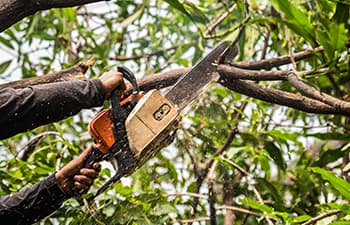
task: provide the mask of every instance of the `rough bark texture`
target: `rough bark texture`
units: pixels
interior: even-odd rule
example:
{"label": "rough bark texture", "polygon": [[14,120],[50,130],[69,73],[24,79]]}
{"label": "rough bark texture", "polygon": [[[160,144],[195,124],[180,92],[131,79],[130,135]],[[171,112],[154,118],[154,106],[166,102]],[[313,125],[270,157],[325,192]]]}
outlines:
{"label": "rough bark texture", "polygon": [[75,79],[81,79],[86,78],[84,74],[87,70],[94,62],[93,60],[90,60],[86,62],[82,62],[70,68],[60,71],[54,72],[44,75],[25,79],[11,82],[3,84],[0,85],[0,89],[8,87],[11,88],[22,88],[35,85],[49,83],[61,81],[63,81]]}
{"label": "rough bark texture", "polygon": [[0,33],[6,29],[17,22],[26,17],[32,15],[41,10],[44,10],[52,8],[59,8],[77,6],[90,3],[104,1],[102,0],[69,0],[71,1],[63,0],[0,0]]}
{"label": "rough bark texture", "polygon": [[[330,114],[349,115],[349,113],[343,111],[338,108],[336,108],[316,100],[297,94],[282,91],[270,88],[263,87],[255,83],[237,79],[235,77],[230,75],[229,71],[226,71],[222,76],[220,83],[224,86],[232,90],[242,94],[268,102],[285,106],[300,110],[306,112],[310,113],[325,114]],[[146,76],[138,81],[142,91],[148,91],[154,88],[162,88],[167,87],[172,85],[176,82],[179,77],[190,69],[175,69],[172,70],[151,75]],[[128,88],[128,93],[132,90]]]}

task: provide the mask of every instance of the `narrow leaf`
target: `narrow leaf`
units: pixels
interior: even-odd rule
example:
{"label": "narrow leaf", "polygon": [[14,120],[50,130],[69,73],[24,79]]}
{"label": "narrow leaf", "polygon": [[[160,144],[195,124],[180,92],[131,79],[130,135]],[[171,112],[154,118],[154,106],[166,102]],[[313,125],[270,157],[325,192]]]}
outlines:
{"label": "narrow leaf", "polygon": [[273,142],[267,141],[265,143],[265,148],[268,153],[270,156],[274,161],[280,169],[285,170],[286,168],[286,164],[281,151]]}
{"label": "narrow leaf", "polygon": [[0,74],[4,73],[6,70],[10,65],[12,61],[13,60],[8,60],[0,64]]}
{"label": "narrow leaf", "polygon": [[322,169],[318,167],[315,167],[311,168],[313,172],[320,174],[324,180],[328,181],[338,192],[348,200],[350,200],[350,184],[344,180],[336,176],[336,175],[329,171]]}
{"label": "narrow leaf", "polygon": [[252,208],[260,211],[266,213],[272,213],[274,210],[268,206],[264,204],[262,204],[253,199],[245,198],[247,199],[242,199],[241,202],[245,204],[246,204]]}

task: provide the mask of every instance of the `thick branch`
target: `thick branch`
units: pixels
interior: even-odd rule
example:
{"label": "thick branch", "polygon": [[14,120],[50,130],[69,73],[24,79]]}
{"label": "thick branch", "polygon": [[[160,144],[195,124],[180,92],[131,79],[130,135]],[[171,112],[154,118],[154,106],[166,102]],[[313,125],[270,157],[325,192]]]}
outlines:
{"label": "thick branch", "polygon": [[55,72],[50,73],[45,75],[29,78],[11,82],[3,84],[0,85],[0,89],[8,87],[13,88],[22,88],[34,85],[49,83],[68,80],[77,79],[81,79],[86,78],[84,74],[87,70],[94,62],[93,60],[89,60],[86,62],[82,62],[70,68],[61,71]]}
{"label": "thick branch", "polygon": [[102,1],[104,0],[68,0],[70,1],[64,0],[0,0],[0,33],[6,29],[17,22],[26,17],[34,14],[39,11],[54,8],[59,8],[77,6],[90,3]]}
{"label": "thick branch", "polygon": [[[269,70],[274,67],[276,67],[284,65],[291,63],[292,59],[291,59],[290,55],[283,55],[285,56],[281,56],[273,58],[263,60],[255,61],[251,61],[233,62],[232,65],[243,69],[258,70],[262,69]],[[304,59],[310,57],[316,53],[323,51],[323,47],[318,47],[313,50],[307,50],[303,51],[293,54],[294,58],[295,61],[299,61]]]}
{"label": "thick branch", "polygon": [[[323,114],[329,114],[350,115],[350,114],[334,107],[328,105],[317,100],[311,99],[300,95],[264,87],[252,82],[244,81],[232,77],[228,74],[222,74],[222,79],[219,81],[222,85],[232,90],[245,95],[262,100],[268,102],[285,106],[300,110],[306,112],[310,113]],[[148,91],[154,88],[162,88],[167,87],[173,85],[180,76],[189,69],[176,69],[169,71],[147,76],[139,80],[140,88],[144,91]]]}
{"label": "thick branch", "polygon": [[306,112],[310,113],[323,114],[331,114],[350,115],[350,113],[342,111],[336,108],[323,103],[313,99],[308,98],[304,96],[282,91],[269,88],[263,87],[253,82],[244,81],[230,78],[225,78],[219,82],[226,87],[232,90],[248,96],[268,102],[285,106],[297,109]]}
{"label": "thick branch", "polygon": [[253,70],[241,69],[234,66],[224,65],[224,64],[218,66],[218,71],[222,73],[226,74],[233,78],[239,79],[250,80],[261,81],[266,80],[264,81],[271,80],[287,80],[288,71],[261,71]]}
{"label": "thick branch", "polygon": [[327,94],[323,93],[308,85],[302,82],[295,73],[289,71],[288,76],[288,81],[296,88],[301,92],[313,98],[318,100],[331,106],[347,113],[350,113],[350,102],[343,101]]}

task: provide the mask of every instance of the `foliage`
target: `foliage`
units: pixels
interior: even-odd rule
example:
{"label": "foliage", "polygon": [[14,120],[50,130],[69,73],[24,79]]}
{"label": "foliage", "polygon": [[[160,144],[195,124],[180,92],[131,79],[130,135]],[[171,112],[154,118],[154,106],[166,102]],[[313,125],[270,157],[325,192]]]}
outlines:
{"label": "foliage", "polygon": [[[101,195],[90,208],[80,207],[73,199],[68,201],[53,215],[37,224],[144,224],[180,224],[186,219],[205,218],[194,224],[207,224],[210,216],[208,194],[209,170],[204,170],[207,162],[212,162],[215,196],[216,218],[217,224],[224,224],[231,205],[254,213],[234,210],[234,224],[266,224],[270,221],[275,224],[300,224],[331,210],[340,211],[326,218],[333,224],[348,224],[350,211],[349,204],[349,119],[343,116],[311,114],[261,101],[234,92],[215,84],[188,109],[174,143],[162,151],[136,172]],[[19,22],[0,34],[0,51],[5,52],[8,57],[0,58],[0,71],[2,82],[35,76],[62,69],[92,57],[97,61],[87,75],[92,78],[120,64],[125,64],[140,77],[173,68],[188,67],[194,64],[214,45],[224,39],[233,39],[237,34],[238,29],[245,23],[246,29],[239,43],[240,53],[236,60],[258,60],[322,46],[325,50],[293,65],[282,66],[276,69],[294,69],[298,71],[316,71],[322,68],[328,68],[327,73],[307,74],[300,78],[322,92],[347,100],[349,84],[349,33],[350,26],[348,1],[298,0],[249,1],[249,12],[245,12],[243,1],[181,0],[116,0],[77,7],[42,11]],[[2,160],[0,164],[0,194],[5,195],[33,184],[64,165],[81,151],[91,141],[87,133],[87,125],[98,108],[83,111],[78,115],[2,141],[0,145]],[[26,162],[16,159],[31,138],[43,132],[51,132],[36,146],[34,152]],[[90,192],[94,192],[114,172],[107,163]],[[220,155],[215,154],[226,141],[235,125],[239,132],[226,150]],[[210,33],[206,32],[214,20],[234,6],[238,6]],[[296,91],[288,82],[278,81],[271,83],[259,82],[285,91]],[[197,208],[193,216],[193,204]]]}

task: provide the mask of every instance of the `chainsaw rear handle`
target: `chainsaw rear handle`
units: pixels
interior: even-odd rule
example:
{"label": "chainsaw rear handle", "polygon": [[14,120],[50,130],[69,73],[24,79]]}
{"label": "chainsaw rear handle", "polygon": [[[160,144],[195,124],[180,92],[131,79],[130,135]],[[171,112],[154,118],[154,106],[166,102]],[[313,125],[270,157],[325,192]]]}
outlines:
{"label": "chainsaw rear handle", "polygon": [[[129,113],[126,107],[133,108],[141,97],[142,96],[138,95],[139,90],[136,79],[133,73],[126,67],[122,66],[117,66],[118,71],[122,73],[124,78],[128,80],[131,84],[133,88],[132,95],[124,99],[121,99],[119,94],[123,91],[118,87],[113,90],[110,97],[111,109],[100,112],[101,116],[107,119],[103,125],[102,129],[112,129],[113,133],[108,135],[113,135],[112,140],[114,142],[116,141],[116,138],[121,139],[127,138],[125,132],[125,125],[120,123],[124,122]],[[93,149],[91,153],[84,162],[84,168],[93,168],[94,163],[99,162],[106,158],[109,158],[115,154],[111,149],[104,145],[100,143],[101,139],[92,135],[96,145]],[[76,199],[80,205],[84,204],[81,194],[77,189],[73,189],[73,194]],[[89,129],[91,128],[91,124],[89,124]],[[111,115],[107,114],[111,113]],[[130,105],[127,104],[130,103]]]}
{"label": "chainsaw rear handle", "polygon": [[[95,146],[94,146],[91,153],[89,155],[85,160],[82,167],[90,169],[93,168],[94,163],[102,161],[105,155],[109,153],[107,152],[102,152]],[[111,104],[113,108],[116,107],[117,109],[111,111],[115,114],[117,113],[116,111],[121,107],[120,104],[119,94],[121,90],[120,88],[116,88],[112,93],[110,98]],[[82,207],[84,204],[84,202],[80,192],[76,189],[74,187],[73,192],[73,194],[75,198]]]}

